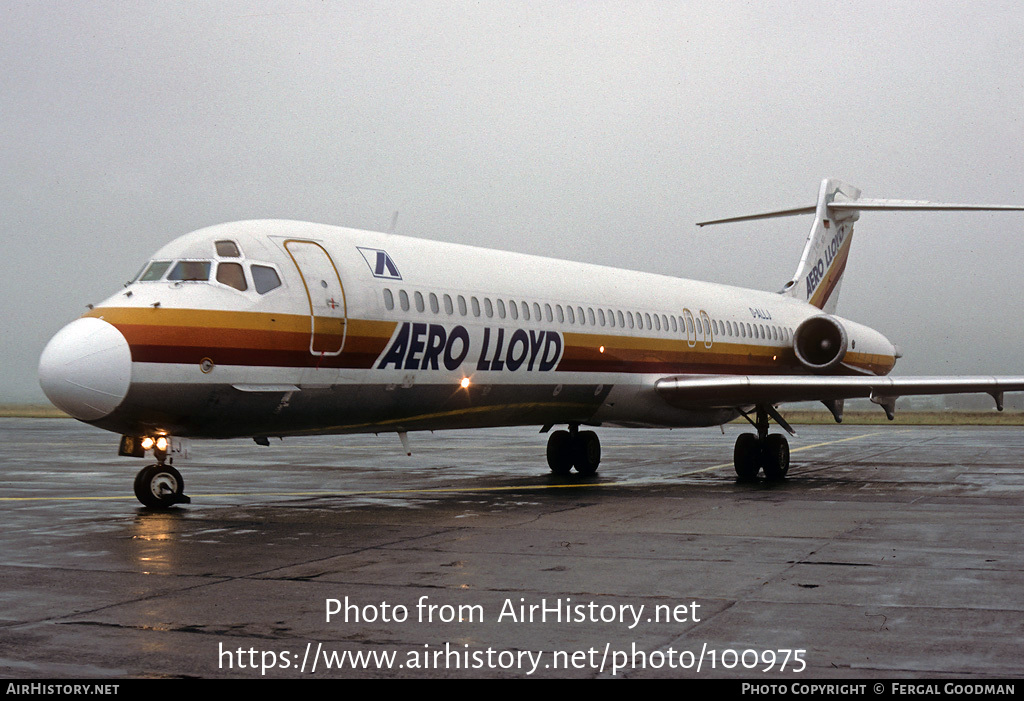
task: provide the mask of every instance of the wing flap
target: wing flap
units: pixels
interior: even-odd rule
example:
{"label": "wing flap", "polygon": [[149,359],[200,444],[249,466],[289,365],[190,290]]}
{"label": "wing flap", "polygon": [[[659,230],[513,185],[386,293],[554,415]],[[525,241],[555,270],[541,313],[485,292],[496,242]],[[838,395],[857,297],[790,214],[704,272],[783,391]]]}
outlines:
{"label": "wing flap", "polygon": [[1003,392],[1024,391],[1024,376],[922,376],[912,377],[864,376],[803,376],[767,375],[763,376],[670,376],[658,380],[655,385],[660,396],[672,406],[685,409],[712,409],[806,401],[828,401],[861,398],[877,400],[895,399],[902,396],[970,393],[986,393],[994,396],[1001,409]]}

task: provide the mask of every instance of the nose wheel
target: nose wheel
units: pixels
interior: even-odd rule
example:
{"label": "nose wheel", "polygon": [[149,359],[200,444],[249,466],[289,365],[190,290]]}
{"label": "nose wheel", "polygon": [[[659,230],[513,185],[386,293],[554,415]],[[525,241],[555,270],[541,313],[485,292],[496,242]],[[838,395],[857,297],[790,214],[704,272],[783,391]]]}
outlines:
{"label": "nose wheel", "polygon": [[134,482],[134,491],[136,496],[143,505],[155,509],[165,509],[179,503],[190,503],[190,498],[183,493],[184,481],[180,473],[172,466],[160,463],[144,467],[137,475]]}

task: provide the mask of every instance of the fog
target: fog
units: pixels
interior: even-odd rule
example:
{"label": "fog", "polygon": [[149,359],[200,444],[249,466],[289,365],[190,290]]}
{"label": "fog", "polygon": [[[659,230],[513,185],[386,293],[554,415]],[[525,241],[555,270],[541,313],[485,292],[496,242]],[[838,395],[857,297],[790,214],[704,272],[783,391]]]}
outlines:
{"label": "fog", "polygon": [[[262,217],[293,218],[382,231],[399,210],[397,233],[774,290],[793,275],[811,221],[807,216],[696,229],[697,220],[811,204],[823,177],[838,177],[863,189],[864,196],[1024,204],[1024,14],[1015,2],[711,3],[621,2],[452,3],[440,2],[60,2],[0,0],[0,166],[3,321],[0,401],[45,401],[35,378],[39,352],[53,333],[131,278],[153,251],[180,234],[218,222]],[[1024,213],[865,213],[858,223],[837,313],[877,328],[904,349],[897,374],[1024,374],[1024,298],[1019,277],[1024,258]]]}

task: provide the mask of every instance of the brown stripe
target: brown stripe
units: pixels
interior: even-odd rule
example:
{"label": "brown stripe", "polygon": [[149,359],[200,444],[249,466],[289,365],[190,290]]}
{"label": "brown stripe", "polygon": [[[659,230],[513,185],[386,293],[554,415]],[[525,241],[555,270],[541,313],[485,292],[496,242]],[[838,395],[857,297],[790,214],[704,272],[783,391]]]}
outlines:
{"label": "brown stripe", "polygon": [[845,270],[853,236],[852,228],[849,234],[844,241],[827,274],[827,278],[812,297],[810,304],[818,308],[822,309],[839,283]]}

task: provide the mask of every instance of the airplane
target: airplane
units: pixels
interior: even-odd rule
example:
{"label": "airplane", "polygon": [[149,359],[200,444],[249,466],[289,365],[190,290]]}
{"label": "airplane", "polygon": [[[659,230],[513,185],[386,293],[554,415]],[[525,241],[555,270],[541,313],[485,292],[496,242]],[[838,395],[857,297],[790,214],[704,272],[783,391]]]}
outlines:
{"label": "airplane", "polygon": [[990,394],[1001,411],[1004,391],[1024,391],[1024,377],[889,377],[901,351],[879,332],[834,314],[859,213],[884,210],[1024,210],[1021,206],[964,205],[861,198],[858,188],[826,178],[813,205],[698,223],[704,225],[804,214],[815,215],[796,272],[779,292],[760,291],[595,265],[298,221],[260,220],[219,224],[187,234],[160,248],[126,287],[60,330],[46,345],[39,362],[40,385],[53,404],[79,420],[121,435],[118,455],[156,458],[136,475],[133,491],[144,506],[160,510],[190,501],[173,458],[187,458],[190,438],[248,438],[267,446],[271,436],[396,432],[407,452],[409,431],[531,425],[548,434],[546,457],[552,473],[593,475],[599,467],[602,447],[594,427],[707,427],[743,417],[755,430],[738,436],[732,455],[738,480],[782,480],[789,470],[789,444],[784,434],[768,432],[771,421],[794,433],[777,407],[787,402],[822,401],[840,423],[844,400],[861,396],[881,406],[891,420],[899,396],[973,392]]}

